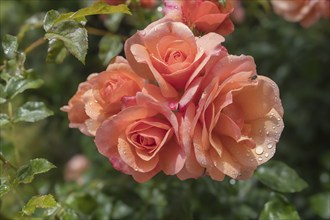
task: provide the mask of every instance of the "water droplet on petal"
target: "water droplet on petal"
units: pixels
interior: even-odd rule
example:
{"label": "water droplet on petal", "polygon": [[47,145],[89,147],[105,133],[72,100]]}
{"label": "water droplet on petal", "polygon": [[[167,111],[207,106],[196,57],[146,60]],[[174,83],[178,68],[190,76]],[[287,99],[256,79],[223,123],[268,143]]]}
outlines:
{"label": "water droplet on petal", "polygon": [[271,128],[275,129],[277,127],[274,126]]}
{"label": "water droplet on petal", "polygon": [[273,147],[272,143],[269,143],[267,146],[268,149],[271,149]]}
{"label": "water droplet on petal", "polygon": [[265,153],[265,157],[268,158],[269,154],[267,153]]}
{"label": "water droplet on petal", "polygon": [[278,121],[281,121],[281,118],[277,118]]}
{"label": "water droplet on petal", "polygon": [[264,150],[263,149],[261,146],[258,146],[255,150],[256,154],[260,155],[261,154],[262,154]]}
{"label": "water droplet on petal", "polygon": [[264,160],[260,157],[257,159],[260,161]]}
{"label": "water droplet on petal", "polygon": [[270,132],[268,131],[267,130],[266,135],[269,135]]}

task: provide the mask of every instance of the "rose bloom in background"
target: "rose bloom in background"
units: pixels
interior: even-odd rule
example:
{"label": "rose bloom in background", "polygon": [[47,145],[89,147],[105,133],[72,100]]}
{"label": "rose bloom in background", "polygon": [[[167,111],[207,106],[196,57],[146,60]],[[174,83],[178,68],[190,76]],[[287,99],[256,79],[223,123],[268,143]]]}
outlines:
{"label": "rose bloom in background", "polygon": [[227,0],[225,5],[223,5],[217,1],[209,0],[191,0],[187,1],[175,0],[164,0],[165,9],[165,13],[169,16],[173,18],[174,20],[182,22],[189,26],[192,29],[196,30],[201,33],[205,33],[214,32],[223,35],[227,35],[234,31],[234,26],[229,16],[233,12],[234,8],[232,6],[232,0]]}
{"label": "rose bloom in background", "polygon": [[90,166],[90,161],[83,155],[77,154],[70,159],[65,166],[64,173],[64,179],[67,181],[75,181],[80,184],[83,184],[83,174],[87,171]]}
{"label": "rose bloom in background", "polygon": [[287,20],[293,22],[298,22],[304,27],[309,27],[315,23],[321,18],[330,19],[330,0],[275,0],[271,0],[271,3],[276,14],[283,16]]}

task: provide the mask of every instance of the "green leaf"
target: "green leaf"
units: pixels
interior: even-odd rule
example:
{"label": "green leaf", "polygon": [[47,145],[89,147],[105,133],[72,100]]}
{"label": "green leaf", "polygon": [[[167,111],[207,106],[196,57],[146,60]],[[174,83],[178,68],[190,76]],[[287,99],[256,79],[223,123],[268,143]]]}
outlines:
{"label": "green leaf", "polygon": [[54,24],[55,20],[60,16],[60,13],[58,11],[54,10],[51,10],[47,12],[44,19],[43,23],[43,27],[46,32],[48,32]]}
{"label": "green leaf", "polygon": [[269,161],[257,169],[256,176],[258,180],[272,189],[284,193],[292,193],[301,191],[309,185],[301,178],[298,175],[294,170],[284,163],[279,161]]}
{"label": "green leaf", "polygon": [[310,199],[311,208],[316,214],[325,219],[330,219],[330,192],[323,192],[325,193],[320,193],[313,196]]}
{"label": "green leaf", "polygon": [[0,183],[0,198],[11,190],[12,186],[11,188],[11,185],[6,179],[2,178],[0,180],[1,185]]}
{"label": "green leaf", "polygon": [[111,60],[113,58],[119,54],[122,50],[123,49],[123,45],[122,41],[120,37],[115,35],[105,35],[101,40],[99,44],[99,57],[102,61],[103,65],[107,66]]}
{"label": "green leaf", "polygon": [[65,208],[59,215],[59,219],[62,220],[80,220],[80,218],[76,212],[72,209]]}
{"label": "green leaf", "polygon": [[22,211],[22,213],[29,216],[33,214],[35,212],[36,208],[42,208],[46,209],[55,207],[57,204],[55,200],[51,194],[47,194],[49,195],[36,196],[32,197],[23,208]]}
{"label": "green leaf", "polygon": [[7,101],[6,98],[7,94],[5,93],[5,89],[3,85],[1,83],[0,85],[0,104],[5,103]]}
{"label": "green leaf", "polygon": [[33,180],[35,175],[37,174],[44,173],[48,171],[53,168],[55,168],[57,167],[45,159],[39,158],[31,160],[30,160],[28,164],[23,166],[17,171],[16,176],[15,182],[20,183],[29,183]]}
{"label": "green leaf", "polygon": [[19,108],[18,108],[13,117],[13,122],[18,122],[22,121],[27,122],[35,122],[43,119],[52,115],[53,115],[53,112],[47,108],[43,102],[34,102],[30,101],[28,102],[27,102]]}
{"label": "green leaf", "polygon": [[4,89],[4,91],[7,95],[8,100],[9,99],[11,99],[14,97],[18,94],[23,92],[28,89],[33,89],[38,88],[43,84],[43,80],[39,79],[22,78],[16,77],[11,77],[7,83]]}
{"label": "green leaf", "polygon": [[18,47],[17,37],[8,34],[6,35],[5,35],[3,40],[2,45],[4,52],[5,55],[7,59],[13,59],[16,55]]}
{"label": "green leaf", "polygon": [[56,63],[58,64],[62,63],[65,58],[67,54],[67,50],[64,45],[63,42],[55,39],[53,39],[49,41],[49,43],[48,52],[46,60],[47,62]]}
{"label": "green leaf", "polygon": [[[70,53],[74,55],[77,59],[83,63],[85,63],[85,58],[87,53],[88,45],[88,38],[87,31],[84,27],[83,25],[78,22],[74,21],[67,21],[61,23],[57,25],[52,26],[47,32],[45,36],[49,41],[56,40],[63,42],[65,47],[67,48]],[[48,28],[47,26],[46,29]]]}
{"label": "green leaf", "polygon": [[103,14],[122,13],[131,14],[128,7],[124,4],[113,6],[112,6],[108,4],[104,1],[103,0],[99,0],[92,5],[88,7],[84,8],[81,9],[76,12],[72,12],[60,15],[56,20],[55,23],[57,23],[68,20],[78,19],[86,16],[99,14]]}
{"label": "green leaf", "polygon": [[9,123],[10,121],[10,119],[8,115],[3,113],[0,113],[0,127],[1,127]]}
{"label": "green leaf", "polygon": [[299,215],[297,211],[287,200],[284,196],[281,196],[277,195],[265,204],[259,218],[261,220],[298,220],[300,219]]}

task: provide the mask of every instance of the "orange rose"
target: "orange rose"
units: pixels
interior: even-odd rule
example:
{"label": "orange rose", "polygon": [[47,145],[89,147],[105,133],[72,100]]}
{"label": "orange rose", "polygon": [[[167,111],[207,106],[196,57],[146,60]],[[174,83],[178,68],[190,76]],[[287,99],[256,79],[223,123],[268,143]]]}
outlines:
{"label": "orange rose", "polygon": [[165,13],[174,18],[178,21],[182,22],[188,25],[191,29],[195,29],[200,32],[205,33],[214,32],[219,34],[224,35],[230,34],[234,30],[234,26],[229,17],[229,15],[233,12],[233,8],[231,4],[231,0],[227,0],[225,5],[220,4],[218,1],[213,0],[191,0],[187,1],[181,0],[164,0],[165,8]]}
{"label": "orange rose", "polygon": [[191,178],[197,178],[206,172],[212,179],[221,180],[227,175],[236,179],[247,179],[252,175],[257,166],[269,160],[275,154],[275,146],[278,141],[284,126],[282,121],[283,111],[279,95],[278,88],[275,83],[266,77],[256,75],[256,67],[252,57],[246,56],[229,56],[221,59],[207,71],[203,89],[201,88],[197,107],[191,102],[186,110],[180,131],[187,157],[186,163],[184,168],[178,175],[180,179]]}
{"label": "orange rose", "polygon": [[90,136],[94,136],[99,126],[104,120],[120,111],[123,104],[121,100],[127,96],[135,96],[136,92],[140,91],[143,85],[143,80],[136,75],[130,67],[125,59],[117,56],[115,63],[109,65],[106,71],[102,72],[99,74],[93,74],[88,77],[87,81],[80,84],[77,92],[70,100],[68,105],[61,108],[62,111],[68,112],[68,117],[70,122],[69,126],[72,128],[78,128],[83,133]]}
{"label": "orange rose", "polygon": [[[137,182],[145,182],[151,178],[160,171],[164,171],[168,175],[175,175],[181,170],[184,164],[184,153],[178,141],[178,130],[179,124],[176,116],[167,106],[166,100],[162,98],[158,90],[155,86],[149,85],[149,89],[143,93],[139,92],[136,96],[136,105],[128,107],[123,110],[115,116],[111,117],[102,124],[96,133],[95,142],[100,153],[108,157],[114,168],[132,176]],[[156,96],[160,99],[155,99]]]}
{"label": "orange rose", "polygon": [[159,86],[164,97],[170,98],[174,98],[197,77],[210,58],[219,54],[222,48],[220,43],[224,41],[223,37],[214,33],[210,33],[199,38],[196,38],[189,28],[181,22],[172,22],[170,18],[166,17],[165,18],[151,24],[143,30],[139,31],[126,41],[125,46],[125,53],[128,61],[134,70],[141,76],[152,81],[156,81]]}
{"label": "orange rose", "polygon": [[283,0],[271,0],[271,2],[275,12],[279,15],[284,17],[287,20],[293,22],[298,22],[304,27],[308,27],[318,21],[322,16],[325,18],[329,18],[330,12],[330,0],[289,0],[291,1]]}

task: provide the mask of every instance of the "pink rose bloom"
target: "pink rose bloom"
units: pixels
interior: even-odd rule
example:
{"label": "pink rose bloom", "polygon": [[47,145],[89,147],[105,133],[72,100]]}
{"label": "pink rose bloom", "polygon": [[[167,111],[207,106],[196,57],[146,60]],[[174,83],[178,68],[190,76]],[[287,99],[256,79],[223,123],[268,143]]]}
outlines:
{"label": "pink rose bloom", "polygon": [[256,67],[252,57],[246,56],[234,56],[230,55],[220,59],[216,63],[206,70],[207,75],[199,92],[199,98],[196,106],[192,102],[188,106],[181,124],[180,132],[187,157],[184,169],[177,176],[182,179],[191,178],[197,178],[205,173],[215,180],[222,180],[225,175],[237,179],[246,179],[251,177],[257,166],[267,161],[274,155],[276,144],[284,127],[282,118],[283,114],[283,110],[279,96],[279,90],[275,83],[265,76],[256,76]]}
{"label": "pink rose bloom", "polygon": [[115,169],[132,176],[137,182],[145,182],[161,171],[168,175],[175,175],[181,170],[184,164],[184,153],[178,138],[178,131],[179,125],[177,117],[167,106],[166,100],[162,96],[158,87],[151,85],[147,85],[147,90],[137,93],[136,98],[136,104],[126,108],[116,115],[108,119],[101,125],[96,134],[95,141],[97,147],[100,153],[107,157]]}
{"label": "pink rose bloom", "polygon": [[217,0],[191,0],[187,1],[183,0],[164,0],[165,9],[165,13],[174,18],[178,21],[180,21],[186,24],[191,28],[203,33],[215,32],[222,35],[227,35],[234,31],[234,26],[229,17],[233,10],[233,8],[231,4],[231,0],[227,0],[225,5],[220,4]]}
{"label": "pink rose bloom", "polygon": [[143,80],[134,73],[125,59],[121,57],[117,57],[114,63],[110,64],[107,68],[107,70],[98,74],[92,74],[88,77],[87,81],[80,84],[76,93],[70,100],[68,105],[61,108],[62,111],[68,112],[68,117],[70,122],[69,126],[72,128],[77,128],[83,133],[90,136],[94,136],[99,126],[104,120],[120,111],[122,107],[122,98],[129,96],[135,96],[136,92],[141,91],[143,84]]}
{"label": "pink rose bloom", "polygon": [[137,74],[158,84],[164,97],[171,98],[177,98],[184,88],[186,88],[197,77],[201,74],[201,71],[212,56],[218,56],[222,49],[220,43],[224,41],[223,37],[214,33],[210,33],[201,37],[195,37],[191,30],[187,26],[180,22],[172,22],[170,17],[165,17],[153,23],[152,23],[143,30],[139,31],[126,41],[125,46],[125,53],[128,61]]}
{"label": "pink rose bloom", "polygon": [[271,3],[276,14],[283,16],[287,20],[293,22],[298,22],[304,27],[308,27],[316,22],[322,17],[329,18],[330,12],[330,0],[289,0],[291,1],[285,0],[271,0]]}
{"label": "pink rose bloom", "polygon": [[84,172],[86,172],[90,165],[90,163],[88,159],[83,155],[81,155],[77,154],[70,159],[65,166],[64,173],[64,179],[67,181],[76,181],[80,184],[84,183],[83,182],[83,178],[82,177]]}

